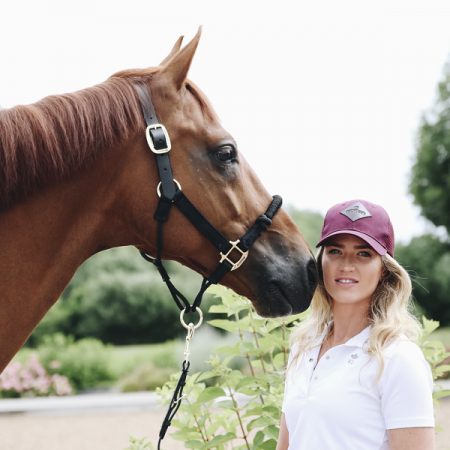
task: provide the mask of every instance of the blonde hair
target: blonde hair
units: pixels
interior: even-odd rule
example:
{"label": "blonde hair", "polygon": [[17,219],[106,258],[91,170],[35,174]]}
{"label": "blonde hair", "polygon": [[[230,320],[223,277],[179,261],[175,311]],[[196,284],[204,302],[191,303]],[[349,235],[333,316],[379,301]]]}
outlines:
{"label": "blonde hair", "polygon": [[[363,348],[364,352],[377,358],[379,368],[375,384],[378,382],[384,371],[384,362],[383,349],[396,338],[403,334],[411,341],[415,341],[422,336],[422,326],[413,313],[414,307],[411,296],[412,287],[410,277],[403,267],[393,258],[388,253],[382,256],[382,263],[385,270],[383,277],[373,294],[368,313],[368,320],[372,328],[370,332],[368,348]],[[322,258],[324,247],[320,247],[317,258],[319,273],[319,282],[311,304],[311,313],[308,318],[295,327],[290,336],[290,347],[297,345],[297,351],[289,366],[287,371],[296,366],[299,356],[303,358],[306,352],[312,348],[314,343],[323,333],[327,326],[328,330],[324,340],[330,336],[334,326],[332,306],[332,300],[324,286],[322,268]]]}

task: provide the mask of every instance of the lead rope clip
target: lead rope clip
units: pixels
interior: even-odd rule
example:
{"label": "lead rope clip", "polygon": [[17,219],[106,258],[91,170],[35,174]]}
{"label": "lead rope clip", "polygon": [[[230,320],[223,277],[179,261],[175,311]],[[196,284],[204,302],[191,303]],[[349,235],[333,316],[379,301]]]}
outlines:
{"label": "lead rope clip", "polygon": [[158,445],[158,450],[160,450],[161,441],[162,441],[171,423],[181,404],[181,401],[188,396],[182,393],[185,385],[190,364],[189,360],[190,352],[190,343],[194,335],[196,329],[202,324],[203,318],[203,314],[199,307],[196,307],[196,310],[199,314],[199,321],[195,326],[192,322],[187,325],[183,319],[186,309],[183,309],[180,314],[180,321],[184,328],[188,330],[186,338],[186,344],[184,354],[184,360],[182,364],[183,368],[168,409],[160,430]]}

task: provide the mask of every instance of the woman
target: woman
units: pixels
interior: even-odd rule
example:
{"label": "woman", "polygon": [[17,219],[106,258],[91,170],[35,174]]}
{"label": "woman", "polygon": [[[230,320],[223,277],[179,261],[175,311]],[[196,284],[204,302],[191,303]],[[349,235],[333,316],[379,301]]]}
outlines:
{"label": "woman", "polygon": [[407,273],[394,259],[394,233],[389,217],[383,208],[363,200],[354,200],[333,206],[326,215],[319,244],[320,249],[317,257],[320,279],[308,319],[298,325],[291,335],[291,350],[288,366],[279,440],[276,450],[434,450],[434,418],[432,396],[433,381],[431,371],[419,347],[412,342],[420,336],[421,326],[411,313],[411,282]]}

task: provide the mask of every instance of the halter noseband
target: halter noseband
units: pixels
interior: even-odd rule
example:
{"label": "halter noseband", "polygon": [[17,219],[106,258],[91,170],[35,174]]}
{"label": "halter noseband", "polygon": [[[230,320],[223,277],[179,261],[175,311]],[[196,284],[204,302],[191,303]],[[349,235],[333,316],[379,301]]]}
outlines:
{"label": "halter noseband", "polygon": [[[275,195],[265,214],[258,217],[242,238],[235,241],[230,241],[206,219],[184,194],[179,183],[174,179],[169,157],[171,146],[170,138],[164,125],[159,123],[147,85],[141,80],[135,80],[135,87],[139,96],[140,104],[146,125],[146,136],[149,147],[155,155],[160,179],[157,191],[160,198],[154,218],[158,221],[157,255],[154,259],[141,251],[142,257],[156,266],[160,273],[178,307],[186,312],[194,311],[200,306],[203,295],[207,288],[213,284],[217,284],[227,273],[240,267],[247,257],[250,248],[261,235],[271,224],[273,218],[282,205],[282,197]],[[200,290],[191,306],[186,298],[174,287],[162,263],[161,256],[163,241],[163,224],[168,221],[169,213],[172,205],[176,205],[179,209],[202,234],[207,237],[220,253],[220,261],[218,266],[208,278],[204,277]],[[233,262],[229,257],[234,248],[242,254],[237,262]],[[181,304],[180,300],[184,303],[185,307]],[[177,184],[178,190],[174,189]]]}

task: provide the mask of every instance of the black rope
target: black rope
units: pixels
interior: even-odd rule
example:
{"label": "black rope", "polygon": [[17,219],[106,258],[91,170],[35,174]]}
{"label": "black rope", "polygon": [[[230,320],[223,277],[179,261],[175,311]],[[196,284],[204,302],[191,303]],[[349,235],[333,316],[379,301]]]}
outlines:
{"label": "black rope", "polygon": [[160,450],[160,445],[162,440],[163,440],[172,420],[180,407],[183,396],[183,389],[186,384],[186,380],[190,363],[190,362],[183,361],[182,372],[179,379],[172,398],[167,412],[162,424],[159,435],[158,450]]}

